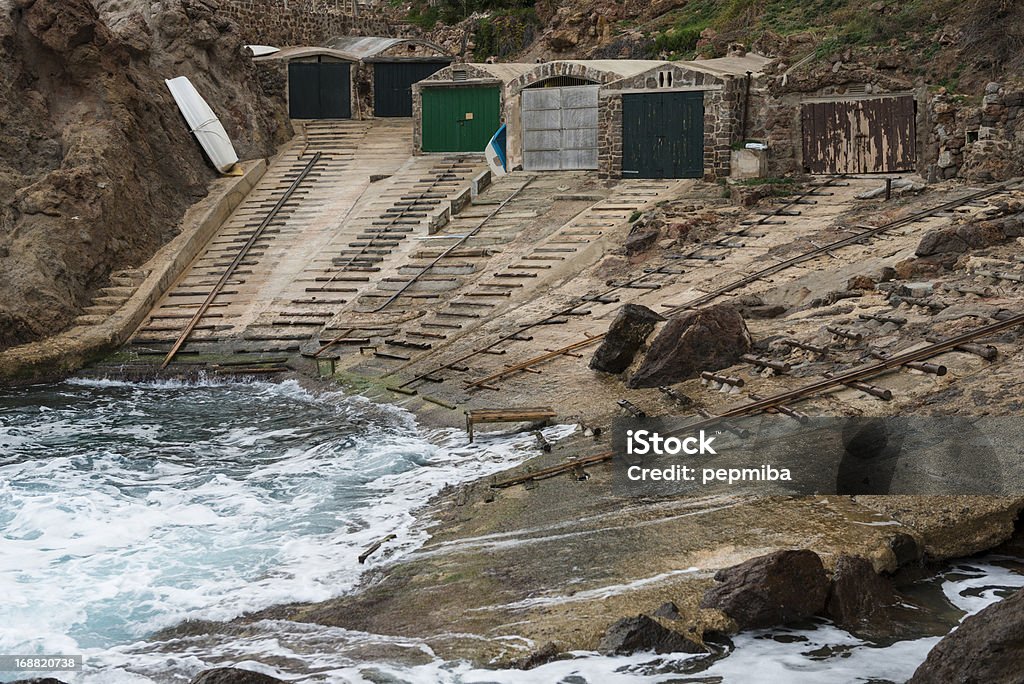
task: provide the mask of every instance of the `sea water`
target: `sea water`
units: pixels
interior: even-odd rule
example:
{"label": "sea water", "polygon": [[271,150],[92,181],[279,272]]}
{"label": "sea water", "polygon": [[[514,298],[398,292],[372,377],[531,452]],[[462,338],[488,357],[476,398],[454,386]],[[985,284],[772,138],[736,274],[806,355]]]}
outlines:
{"label": "sea water", "polygon": [[[159,642],[153,633],[186,620],[225,620],[280,603],[323,600],[349,592],[360,579],[359,551],[388,534],[398,535],[379,550],[375,562],[396,558],[424,543],[426,535],[413,516],[442,487],[495,473],[534,455],[536,442],[530,435],[487,439],[470,446],[459,430],[422,431],[408,413],[339,392],[309,392],[295,383],[130,383],[114,381],[75,380],[0,392],[0,654],[83,654],[87,665],[82,673],[55,673],[58,678],[77,684],[186,682],[201,669],[226,663],[301,682],[591,682],[895,682],[907,679],[939,637],[912,639],[887,645],[864,642],[821,620],[795,629],[748,633],[735,638],[727,651],[711,656],[641,654],[613,659],[587,653],[525,672],[480,670],[463,663],[441,661],[420,641],[266,619],[241,632]],[[933,582],[959,614],[973,613],[1024,583],[1014,564],[992,559],[955,568]],[[412,652],[414,665],[351,658],[352,651],[371,652],[377,647]],[[547,428],[549,442],[566,437],[573,426]],[[0,672],[0,682],[26,676]]]}

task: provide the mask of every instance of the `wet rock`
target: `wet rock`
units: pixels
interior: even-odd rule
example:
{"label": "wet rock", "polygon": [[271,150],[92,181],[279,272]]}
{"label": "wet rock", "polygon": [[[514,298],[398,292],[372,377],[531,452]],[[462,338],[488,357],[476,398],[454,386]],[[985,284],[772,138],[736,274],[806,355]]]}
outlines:
{"label": "wet rock", "polygon": [[632,232],[626,239],[624,243],[625,250],[628,255],[634,255],[645,251],[654,246],[660,236],[660,230],[653,228],[646,228]]}
{"label": "wet rock", "polygon": [[965,684],[1019,684],[1024,666],[1024,589],[1000,602],[992,605],[963,621],[957,629],[945,637],[932,649],[924,663],[917,670],[907,684],[946,684],[950,682]]}
{"label": "wet rock", "polygon": [[629,366],[642,345],[653,330],[656,324],[666,319],[645,306],[634,304],[626,304],[620,308],[605,337],[591,359],[589,367],[599,371],[616,374],[625,371]]}
{"label": "wet rock", "polygon": [[966,252],[969,248],[966,242],[952,230],[946,228],[929,231],[924,235],[915,251],[916,255],[920,257],[932,256],[940,254],[957,254]]}
{"label": "wet rock", "polygon": [[897,568],[920,560],[923,554],[922,550],[916,539],[911,535],[904,533],[898,533],[890,540],[889,545],[895,557]]}
{"label": "wet rock", "polygon": [[549,641],[527,656],[515,661],[513,665],[516,669],[525,670],[532,669],[554,661],[559,659],[562,654],[563,650],[554,642]]}
{"label": "wet rock", "polygon": [[283,684],[284,680],[257,672],[236,668],[226,667],[203,671],[192,680],[189,684]]}
{"label": "wet rock", "polygon": [[735,309],[727,305],[718,305],[708,308],[689,312],[670,318],[649,348],[640,366],[626,384],[631,388],[646,388],[672,384],[698,376],[701,371],[714,371],[730,366],[751,349],[752,340],[742,317]]}
{"label": "wet rock", "polygon": [[9,684],[67,684],[64,682],[54,678],[38,678],[15,680]]}
{"label": "wet rock", "polygon": [[818,614],[824,609],[829,591],[829,580],[820,558],[811,550],[783,550],[749,560],[733,567],[721,570],[714,577],[719,584],[706,590],[699,607],[720,610],[736,622],[739,629],[759,628],[783,624]]}
{"label": "wet rock", "polygon": [[667,628],[650,616],[640,614],[634,617],[622,618],[610,626],[603,637],[598,650],[604,655],[625,655],[640,651],[653,651],[657,653],[706,653],[704,648],[673,630]]}
{"label": "wet rock", "polygon": [[651,614],[655,617],[659,617],[671,620],[676,620],[680,618],[680,614],[678,608],[674,602],[670,601],[663,604]]}
{"label": "wet rock", "polygon": [[869,559],[857,556],[841,556],[837,561],[826,605],[826,614],[840,627],[858,636],[881,636],[892,632],[894,617],[891,610],[899,607],[900,601],[891,582],[877,573]]}

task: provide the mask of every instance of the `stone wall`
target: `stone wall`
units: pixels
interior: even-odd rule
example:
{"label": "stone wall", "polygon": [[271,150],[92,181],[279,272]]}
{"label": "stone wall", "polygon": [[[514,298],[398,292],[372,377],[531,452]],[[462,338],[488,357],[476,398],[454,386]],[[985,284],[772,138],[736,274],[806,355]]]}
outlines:
{"label": "stone wall", "polygon": [[928,104],[929,119],[934,123],[928,132],[925,153],[925,167],[923,174],[931,181],[960,177],[974,181],[1002,181],[1024,174],[1024,85],[1005,85],[993,82],[988,84],[980,103],[975,99],[951,95],[941,90],[932,97]]}
{"label": "stone wall", "polygon": [[[923,94],[912,82],[902,77],[894,69],[883,69],[854,61],[842,61],[837,57],[832,60],[814,63],[801,69],[776,72],[772,69],[782,69],[785,65],[777,63],[769,66],[763,81],[764,90],[756,89],[752,93],[748,121],[747,140],[759,140],[768,144],[768,175],[778,177],[793,173],[804,173],[801,110],[803,101],[809,98],[841,98],[849,96],[858,97],[913,92],[922,103]],[[918,110],[917,133],[919,166],[929,124],[925,106]]]}
{"label": "stone wall", "polygon": [[243,40],[249,43],[282,46],[296,46],[300,45],[317,46],[323,45],[332,38],[343,35],[366,35],[393,36],[393,24],[385,19],[377,8],[370,9],[356,0],[220,0],[220,12],[231,18],[239,25]]}

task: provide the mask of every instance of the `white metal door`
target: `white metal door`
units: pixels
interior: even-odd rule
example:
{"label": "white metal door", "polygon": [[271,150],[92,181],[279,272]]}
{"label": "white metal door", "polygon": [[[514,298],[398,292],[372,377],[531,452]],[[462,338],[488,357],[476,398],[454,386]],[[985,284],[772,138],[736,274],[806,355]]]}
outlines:
{"label": "white metal door", "polygon": [[533,171],[554,170],[597,169],[598,163],[597,107],[598,103],[598,85],[527,89],[522,92],[523,169]]}

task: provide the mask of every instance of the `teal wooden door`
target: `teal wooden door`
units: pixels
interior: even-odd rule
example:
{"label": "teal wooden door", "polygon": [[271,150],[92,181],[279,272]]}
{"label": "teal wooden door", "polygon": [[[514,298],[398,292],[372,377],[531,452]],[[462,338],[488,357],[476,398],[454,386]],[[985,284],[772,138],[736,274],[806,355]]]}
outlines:
{"label": "teal wooden door", "polygon": [[500,95],[497,87],[428,87],[422,89],[422,151],[427,152],[478,152],[483,153],[490,139],[500,126]]}
{"label": "teal wooden door", "polygon": [[703,93],[699,91],[685,92],[623,94],[622,134],[623,160],[622,172],[624,178],[703,178],[704,130]]}

